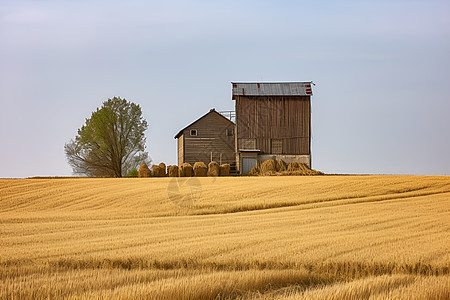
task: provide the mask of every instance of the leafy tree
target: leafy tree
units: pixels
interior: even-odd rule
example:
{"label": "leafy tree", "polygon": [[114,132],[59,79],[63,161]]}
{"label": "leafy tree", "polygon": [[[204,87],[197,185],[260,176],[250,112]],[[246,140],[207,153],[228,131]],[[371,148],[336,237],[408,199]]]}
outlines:
{"label": "leafy tree", "polygon": [[68,163],[72,166],[74,173],[97,177],[121,177],[126,175],[131,170],[143,163],[149,163],[148,153],[144,151],[146,139],[144,133],[148,126],[147,122],[143,118],[140,106],[119,97],[115,97],[104,102],[101,108],[98,108],[78,131],[78,135],[64,146],[66,156]]}
{"label": "leafy tree", "polygon": [[138,177],[139,173],[137,169],[135,168],[131,169],[127,174],[127,177]]}

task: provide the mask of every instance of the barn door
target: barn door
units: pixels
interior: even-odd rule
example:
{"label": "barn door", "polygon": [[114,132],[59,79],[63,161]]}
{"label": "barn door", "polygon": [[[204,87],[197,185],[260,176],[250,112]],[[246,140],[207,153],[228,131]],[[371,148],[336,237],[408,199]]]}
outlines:
{"label": "barn door", "polygon": [[243,174],[247,173],[253,168],[257,166],[257,159],[255,158],[242,158],[242,172]]}

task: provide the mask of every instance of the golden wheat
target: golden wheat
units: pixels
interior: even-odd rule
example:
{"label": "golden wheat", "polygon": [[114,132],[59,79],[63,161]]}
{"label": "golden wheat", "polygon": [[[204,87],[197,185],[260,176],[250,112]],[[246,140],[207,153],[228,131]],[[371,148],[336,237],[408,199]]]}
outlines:
{"label": "golden wheat", "polygon": [[[46,179],[0,180],[0,298],[76,298],[80,299],[111,298],[167,298],[217,298],[332,299],[353,298],[446,299],[449,293],[450,178],[445,176],[321,176],[317,177],[257,177],[82,179]],[[170,197],[175,194],[191,197],[192,206],[180,206]]]}
{"label": "golden wheat", "polygon": [[[273,298],[277,300],[300,299],[327,299],[331,300],[350,299],[424,299],[443,300],[450,299],[449,278],[444,276],[436,277],[429,277],[405,275],[400,275],[386,275],[374,277],[373,276],[349,282],[340,282],[328,285],[301,291],[301,287],[290,287],[284,290],[284,295],[279,296],[273,295]],[[254,295],[253,298],[258,298]]]}

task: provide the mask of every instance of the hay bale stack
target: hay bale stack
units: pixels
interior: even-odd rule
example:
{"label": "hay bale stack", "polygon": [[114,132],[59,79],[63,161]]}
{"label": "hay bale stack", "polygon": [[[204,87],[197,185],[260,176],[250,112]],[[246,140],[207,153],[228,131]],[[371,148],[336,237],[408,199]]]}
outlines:
{"label": "hay bale stack", "polygon": [[307,167],[309,166],[305,165],[307,164],[301,163],[299,165],[299,171],[305,172],[306,173],[310,173],[311,171],[311,169]]}
{"label": "hay bale stack", "polygon": [[325,175],[323,172],[312,169],[309,170],[311,171],[310,175]]}
{"label": "hay bale stack", "polygon": [[278,159],[276,161],[276,171],[279,172],[285,171],[287,170],[287,166],[286,162],[282,161],[284,160]]}
{"label": "hay bale stack", "polygon": [[258,167],[254,167],[246,174],[255,176],[260,175],[260,169]]}
{"label": "hay bale stack", "polygon": [[203,177],[207,176],[208,171],[208,167],[202,162],[196,162],[193,167],[194,175],[196,177]]}
{"label": "hay bale stack", "polygon": [[229,176],[230,174],[230,168],[231,168],[230,164],[222,164],[221,166],[220,164],[219,175],[220,176]]}
{"label": "hay bale stack", "polygon": [[302,163],[300,163],[299,172],[300,172],[304,175],[325,175],[322,172],[312,169],[309,168],[306,164]]}
{"label": "hay bale stack", "polygon": [[300,163],[296,162],[291,162],[288,164],[287,171],[297,171],[301,169],[301,167]]}
{"label": "hay bale stack", "polygon": [[193,171],[193,167],[188,163],[183,163],[180,167],[180,177],[192,177],[194,173]]}
{"label": "hay bale stack", "polygon": [[263,175],[270,175],[274,174],[277,170],[276,165],[277,167],[276,160],[272,159],[268,159],[263,162],[260,167],[260,173]]}
{"label": "hay bale stack", "polygon": [[138,177],[141,178],[151,177],[151,171],[145,163],[142,163],[140,167],[138,173]]}
{"label": "hay bale stack", "polygon": [[325,174],[321,172],[313,169],[311,169],[304,163],[292,162],[290,163],[289,163],[287,171],[282,172],[281,176],[282,175],[302,175],[300,176],[309,175],[323,175]]}
{"label": "hay bale stack", "polygon": [[162,177],[166,176],[167,175],[166,172],[166,166],[162,161],[159,165],[159,167],[162,171]]}
{"label": "hay bale stack", "polygon": [[179,177],[179,167],[176,165],[169,165],[167,168],[167,172],[169,177]]}
{"label": "hay bale stack", "polygon": [[157,165],[152,165],[153,175],[156,177],[164,177],[164,174],[162,169]]}
{"label": "hay bale stack", "polygon": [[218,163],[214,161],[211,161],[208,165],[208,171],[207,175],[212,177],[219,176],[220,172],[220,167]]}

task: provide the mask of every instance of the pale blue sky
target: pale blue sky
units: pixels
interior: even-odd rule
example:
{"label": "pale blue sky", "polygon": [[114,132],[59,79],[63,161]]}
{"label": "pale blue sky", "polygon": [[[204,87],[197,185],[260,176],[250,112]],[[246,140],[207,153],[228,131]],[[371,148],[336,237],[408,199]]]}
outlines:
{"label": "pale blue sky", "polygon": [[149,125],[147,136],[148,151],[154,162],[176,163],[176,141],[173,137],[182,128],[213,108],[232,111],[234,103],[231,99],[231,81],[314,81],[312,104],[312,145],[313,167],[327,173],[430,174],[450,174],[450,1],[444,1],[206,1],[15,1],[1,0],[0,5],[0,177],[57,176],[71,175],[71,169],[65,160],[63,147],[76,133],[95,108],[108,98],[119,96],[140,104]]}

